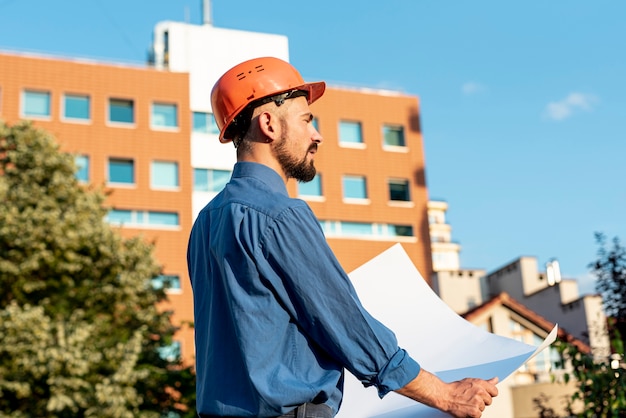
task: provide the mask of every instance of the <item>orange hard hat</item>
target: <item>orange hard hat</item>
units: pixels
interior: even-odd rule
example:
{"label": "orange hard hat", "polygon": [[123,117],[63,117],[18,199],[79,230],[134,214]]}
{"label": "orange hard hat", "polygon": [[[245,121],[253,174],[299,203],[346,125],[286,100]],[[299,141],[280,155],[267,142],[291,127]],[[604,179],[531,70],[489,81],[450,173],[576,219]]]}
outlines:
{"label": "orange hard hat", "polygon": [[242,62],[229,70],[216,82],[211,93],[211,103],[216,122],[220,132],[219,136],[220,142],[225,143],[233,140],[233,133],[228,130],[235,119],[248,105],[261,99],[296,90],[303,91],[307,94],[308,103],[311,104],[322,96],[325,90],[325,82],[319,82],[305,83],[298,71],[289,63],[274,57],[261,57]]}

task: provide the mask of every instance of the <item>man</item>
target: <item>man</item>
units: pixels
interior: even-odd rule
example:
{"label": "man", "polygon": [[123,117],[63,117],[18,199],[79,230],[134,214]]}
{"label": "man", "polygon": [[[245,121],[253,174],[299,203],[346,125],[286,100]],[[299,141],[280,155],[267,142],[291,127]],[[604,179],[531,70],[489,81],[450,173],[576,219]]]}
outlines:
{"label": "man", "polygon": [[288,197],[286,186],[287,180],[310,181],[315,175],[314,157],[323,139],[314,127],[309,105],[321,97],[326,89],[323,82],[305,83],[298,71],[289,64],[276,58],[259,58],[241,63],[225,73],[217,82],[210,96],[222,143],[233,141],[238,156],[230,182],[200,213],[191,232],[188,251],[188,264],[194,295],[197,382],[197,409],[200,417],[333,417],[338,411],[342,397],[344,368],[368,385],[376,386],[380,397],[394,391],[457,417],[478,417],[497,393],[496,380],[467,379],[446,384],[419,366],[398,344],[394,334],[370,315],[362,306],[347,276],[328,246],[318,222],[306,202]]}

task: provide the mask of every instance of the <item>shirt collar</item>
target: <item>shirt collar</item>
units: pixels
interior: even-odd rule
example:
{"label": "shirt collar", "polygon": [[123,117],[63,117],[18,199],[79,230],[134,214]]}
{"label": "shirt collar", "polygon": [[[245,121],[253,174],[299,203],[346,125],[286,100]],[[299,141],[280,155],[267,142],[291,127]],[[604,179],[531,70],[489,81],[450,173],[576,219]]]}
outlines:
{"label": "shirt collar", "polygon": [[281,193],[288,197],[287,188],[281,176],[273,169],[263,164],[252,162],[237,162],[233,169],[232,178],[252,177],[266,184],[270,190],[277,193]]}

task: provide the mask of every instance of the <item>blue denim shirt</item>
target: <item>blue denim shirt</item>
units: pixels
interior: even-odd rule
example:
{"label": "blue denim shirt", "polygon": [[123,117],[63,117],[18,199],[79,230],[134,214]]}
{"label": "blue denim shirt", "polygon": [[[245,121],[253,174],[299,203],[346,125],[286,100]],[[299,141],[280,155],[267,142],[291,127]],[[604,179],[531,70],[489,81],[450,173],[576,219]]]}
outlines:
{"label": "blue denim shirt", "polygon": [[327,244],[319,223],[308,205],[302,200],[289,198],[283,179],[269,167],[257,163],[241,162],[236,164],[230,182],[200,213],[192,229],[188,251],[188,266],[193,288],[194,306],[197,383],[197,409],[199,413],[223,416],[247,416],[264,417],[279,416],[305,402],[326,403],[336,414],[342,400],[344,367],[367,386],[376,385],[380,397],[403,386],[417,376],[421,367],[398,345],[394,334],[369,314],[362,306],[349,279]]}

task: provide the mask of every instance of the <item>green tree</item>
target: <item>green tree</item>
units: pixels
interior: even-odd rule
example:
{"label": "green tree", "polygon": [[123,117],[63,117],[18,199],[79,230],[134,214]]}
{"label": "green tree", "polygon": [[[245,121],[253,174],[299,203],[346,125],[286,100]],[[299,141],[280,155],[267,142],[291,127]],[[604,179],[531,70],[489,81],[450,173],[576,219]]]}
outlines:
{"label": "green tree", "polygon": [[596,285],[596,290],[602,295],[605,311],[607,316],[613,318],[615,324],[614,328],[624,337],[626,337],[626,249],[621,245],[618,237],[614,237],[612,241],[612,245],[608,248],[606,235],[600,233],[595,234],[596,241],[599,246],[597,259],[589,265],[592,272],[597,278]]}
{"label": "green tree", "polygon": [[139,237],[124,239],[104,221],[107,211],[104,205],[106,196],[102,191],[81,186],[76,180],[73,156],[62,152],[51,136],[25,122],[10,126],[0,121],[0,268],[0,417],[126,417],[195,416],[195,378],[190,367],[185,367],[179,359],[163,359],[158,350],[171,344],[175,328],[170,322],[171,312],[160,311],[156,305],[166,298],[165,291],[151,287],[151,280],[161,272],[153,256],[153,246]]}
{"label": "green tree", "polygon": [[622,331],[626,322],[626,249],[622,247],[617,237],[613,239],[611,248],[607,248],[606,236],[596,232],[595,237],[599,247],[596,260],[588,265],[597,279],[596,289],[602,296],[606,313],[609,318],[608,327],[612,354],[611,358],[603,359],[594,359],[591,353],[583,353],[574,345],[564,342],[559,342],[557,346],[565,361],[569,361],[572,367],[572,373],[565,376],[566,380],[575,379],[578,389],[570,401],[570,406],[577,400],[583,403],[583,411],[576,416],[588,418],[616,418],[626,416],[626,372],[623,361],[624,355],[624,344]]}
{"label": "green tree", "polygon": [[[582,402],[583,410],[575,416],[583,418],[620,418],[626,416],[626,371],[621,363],[615,363],[610,359],[600,360],[594,359],[590,353],[582,353],[578,348],[571,344],[560,341],[557,346],[564,359],[569,360],[572,366],[571,375],[566,373],[566,383],[571,377],[576,380],[578,391],[573,394],[570,406],[577,400]],[[623,358],[624,349],[617,332],[612,340],[613,351],[619,358]]]}

